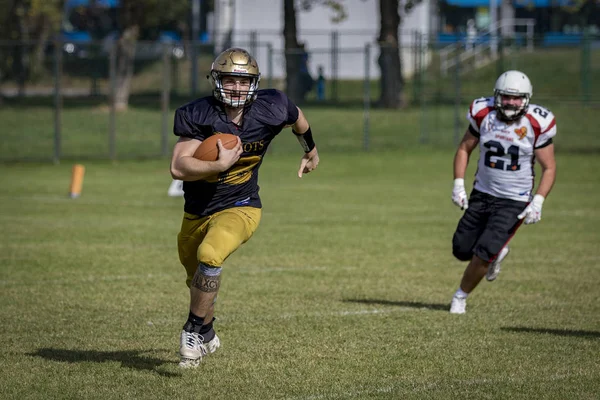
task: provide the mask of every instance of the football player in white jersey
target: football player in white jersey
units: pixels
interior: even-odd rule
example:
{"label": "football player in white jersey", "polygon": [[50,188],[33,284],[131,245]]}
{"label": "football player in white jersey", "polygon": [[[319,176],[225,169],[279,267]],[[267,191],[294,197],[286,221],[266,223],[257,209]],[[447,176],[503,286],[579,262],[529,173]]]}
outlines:
{"label": "football player in white jersey", "polygon": [[[465,212],[459,222],[453,237],[453,255],[461,261],[469,261],[459,286],[451,301],[450,312],[456,314],[465,314],[467,297],[485,276],[488,281],[493,281],[500,271],[500,264],[509,252],[508,243],[522,223],[533,224],[541,220],[542,206],[554,183],[556,175],[553,139],[557,131],[554,115],[547,108],[529,103],[533,90],[529,79],[523,72],[511,70],[503,73],[496,81],[493,97],[474,99],[467,115],[469,126],[457,150],[454,160],[454,184],[451,201]],[[468,198],[465,190],[464,178],[470,155],[477,146],[481,150],[472,193]],[[534,193],[534,164],[536,160],[541,164],[542,175],[536,191]]]}

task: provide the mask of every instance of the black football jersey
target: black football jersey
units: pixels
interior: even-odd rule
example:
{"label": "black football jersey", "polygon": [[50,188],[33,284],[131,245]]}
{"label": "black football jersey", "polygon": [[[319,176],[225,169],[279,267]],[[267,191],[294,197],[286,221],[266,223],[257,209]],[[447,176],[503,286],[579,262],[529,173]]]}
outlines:
{"label": "black football jersey", "polygon": [[176,110],[174,121],[174,135],[188,137],[202,141],[209,136],[220,133],[229,133],[241,137],[243,152],[240,158],[229,170],[204,180],[183,183],[185,203],[184,210],[189,213],[201,216],[206,216],[227,208],[243,206],[262,207],[259,195],[258,171],[270,143],[282,130],[287,125],[294,124],[298,118],[298,110],[293,102],[281,91],[274,89],[258,90],[256,99],[245,108],[241,127],[229,120],[221,103],[212,96],[201,98],[182,106]]}

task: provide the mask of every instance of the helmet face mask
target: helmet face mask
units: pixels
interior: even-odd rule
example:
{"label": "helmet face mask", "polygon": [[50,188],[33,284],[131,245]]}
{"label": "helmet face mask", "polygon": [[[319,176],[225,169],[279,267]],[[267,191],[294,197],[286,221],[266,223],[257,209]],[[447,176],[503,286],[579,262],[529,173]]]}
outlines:
{"label": "helmet face mask", "polygon": [[[497,80],[494,89],[494,105],[496,110],[501,118],[508,121],[513,121],[522,117],[527,111],[530,99],[533,91],[531,83],[528,77],[523,72],[512,70],[503,73]],[[522,100],[520,105],[511,104],[509,101],[503,101],[503,96],[520,97]]]}
{"label": "helmet face mask", "polygon": [[[246,50],[239,48],[230,48],[221,53],[214,61],[211,68],[211,73],[209,77],[213,88],[213,96],[219,101],[227,106],[236,108],[248,105],[256,99],[260,78],[260,74],[257,62]],[[223,84],[224,77],[245,78],[249,78],[249,86],[240,85],[239,89],[226,88]]]}

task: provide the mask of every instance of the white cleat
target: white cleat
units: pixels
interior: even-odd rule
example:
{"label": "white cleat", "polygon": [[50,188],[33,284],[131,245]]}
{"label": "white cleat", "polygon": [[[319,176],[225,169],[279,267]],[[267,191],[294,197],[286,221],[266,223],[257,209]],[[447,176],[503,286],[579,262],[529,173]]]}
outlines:
{"label": "white cleat", "polygon": [[491,282],[495,280],[499,274],[501,269],[501,263],[505,257],[509,254],[510,250],[508,246],[505,246],[501,251],[497,258],[488,266],[488,270],[486,274],[486,280]]}
{"label": "white cleat", "polygon": [[454,295],[451,302],[450,311],[451,314],[465,314],[466,312],[466,297],[460,297],[456,295]]}
{"label": "white cleat", "polygon": [[179,366],[183,368],[194,368],[198,366],[201,361],[203,356],[207,354],[207,349],[202,340],[202,336],[194,332],[187,332],[182,330],[180,341],[180,353],[181,359]]}
{"label": "white cleat", "polygon": [[204,344],[208,352],[208,354],[211,354],[215,352],[220,346],[220,340],[216,334],[215,334],[214,338],[210,341]]}

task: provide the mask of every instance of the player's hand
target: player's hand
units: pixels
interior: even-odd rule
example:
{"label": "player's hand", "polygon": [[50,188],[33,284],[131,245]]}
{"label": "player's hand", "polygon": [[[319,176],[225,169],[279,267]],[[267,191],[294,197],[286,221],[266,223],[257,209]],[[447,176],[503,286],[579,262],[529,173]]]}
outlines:
{"label": "player's hand", "polygon": [[319,158],[317,149],[315,146],[309,153],[305,153],[301,160],[300,167],[298,171],[298,177],[301,178],[304,173],[308,173],[316,169],[319,163]]}
{"label": "player's hand", "polygon": [[541,220],[542,208],[543,203],[545,199],[542,195],[536,194],[531,202],[525,209],[521,214],[519,214],[517,218],[521,220],[524,219],[524,222],[526,225],[531,224],[535,224]]}
{"label": "player's hand", "polygon": [[468,207],[468,197],[464,185],[464,179],[460,178],[454,179],[454,185],[451,198],[453,203],[457,206],[462,210],[466,210]]}
{"label": "player's hand", "polygon": [[217,161],[220,165],[222,172],[226,171],[238,161],[240,157],[243,152],[242,144],[240,138],[238,137],[238,141],[236,145],[232,149],[228,149],[224,147],[220,139],[217,142],[218,152],[219,150]]}

